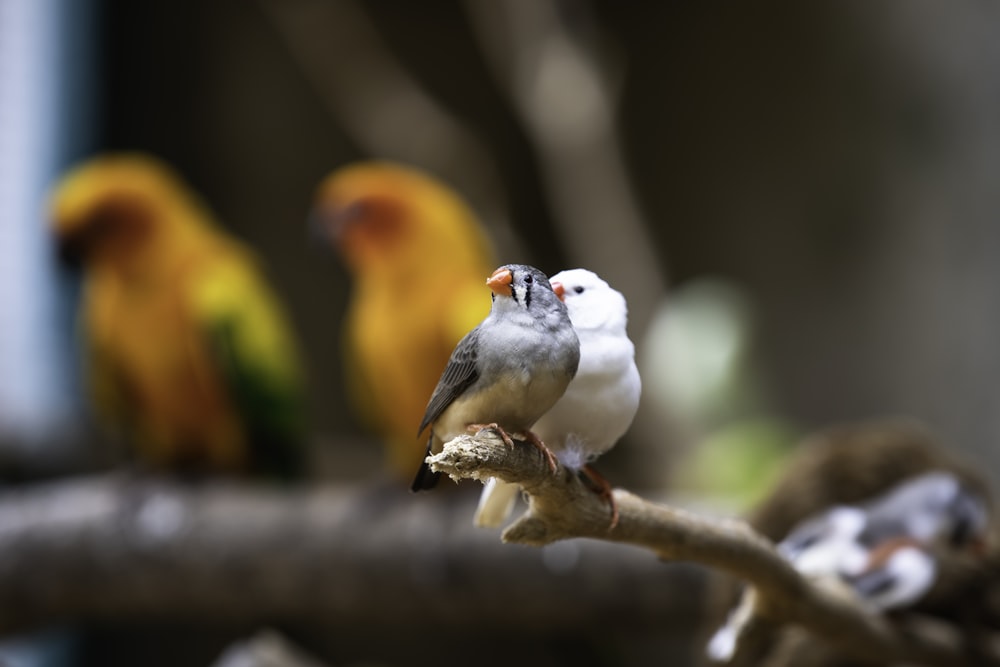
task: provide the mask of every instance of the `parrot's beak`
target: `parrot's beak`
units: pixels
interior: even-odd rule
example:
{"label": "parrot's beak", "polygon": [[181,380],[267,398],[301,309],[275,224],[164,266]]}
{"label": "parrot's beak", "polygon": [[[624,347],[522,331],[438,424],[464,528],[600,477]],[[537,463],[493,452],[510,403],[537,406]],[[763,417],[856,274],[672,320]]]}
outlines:
{"label": "parrot's beak", "polygon": [[495,294],[508,297],[512,296],[512,290],[511,286],[513,279],[512,273],[509,269],[503,268],[499,268],[487,279],[486,284],[491,290]]}
{"label": "parrot's beak", "polygon": [[564,294],[565,296],[565,288],[561,282],[556,281],[551,283],[553,291],[560,300],[561,301],[565,301]]}
{"label": "parrot's beak", "polygon": [[336,244],[347,221],[342,211],[335,212],[326,207],[320,205],[311,210],[307,219],[307,226],[310,238],[321,244],[328,246]]}
{"label": "parrot's beak", "polygon": [[359,198],[345,204],[318,204],[309,216],[308,224],[315,236],[342,250],[351,243],[358,229],[368,229],[366,236],[386,237],[391,238],[397,236],[405,214],[398,203],[391,198],[372,195]]}

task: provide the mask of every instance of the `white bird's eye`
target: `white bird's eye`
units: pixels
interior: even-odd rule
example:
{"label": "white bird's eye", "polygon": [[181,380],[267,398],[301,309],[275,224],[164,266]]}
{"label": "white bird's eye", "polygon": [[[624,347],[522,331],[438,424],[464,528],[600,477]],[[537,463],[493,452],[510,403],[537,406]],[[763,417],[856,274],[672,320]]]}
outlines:
{"label": "white bird's eye", "polygon": [[584,292],[586,289],[582,286],[577,286],[573,288],[575,293],[580,294]]}

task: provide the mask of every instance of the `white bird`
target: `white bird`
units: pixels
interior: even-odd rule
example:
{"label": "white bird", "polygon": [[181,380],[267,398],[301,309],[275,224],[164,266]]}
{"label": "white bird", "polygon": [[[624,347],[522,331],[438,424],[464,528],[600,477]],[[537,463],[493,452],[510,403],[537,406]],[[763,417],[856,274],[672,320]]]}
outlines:
{"label": "white bird", "polygon": [[826,576],[838,574],[845,566],[852,571],[862,568],[867,561],[867,549],[858,541],[867,524],[869,518],[862,508],[850,506],[836,506],[819,515],[805,520],[797,525],[777,546],[778,552],[794,565],[799,572],[807,576]]}
{"label": "white bird", "polygon": [[[565,466],[573,470],[584,470],[599,487],[612,506],[612,524],[617,523],[617,511],[611,499],[610,485],[587,464],[613,447],[629,428],[638,408],[641,389],[640,376],[634,360],[634,346],[627,334],[627,305],[624,296],[591,271],[573,268],[551,276],[554,291],[563,299],[580,342],[580,359],[576,375],[559,401],[536,422],[532,430]],[[497,527],[509,516],[519,491],[518,486],[492,478],[486,483],[475,516],[475,525],[483,527]]]}

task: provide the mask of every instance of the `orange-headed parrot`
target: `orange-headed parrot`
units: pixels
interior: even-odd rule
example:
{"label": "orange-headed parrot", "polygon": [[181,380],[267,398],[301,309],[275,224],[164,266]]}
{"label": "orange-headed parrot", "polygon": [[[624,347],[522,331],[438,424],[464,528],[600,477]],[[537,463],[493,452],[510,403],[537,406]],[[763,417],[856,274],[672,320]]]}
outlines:
{"label": "orange-headed parrot", "polygon": [[408,483],[422,463],[426,443],[417,434],[427,403],[456,343],[488,314],[491,304],[484,284],[497,264],[489,239],[471,208],[449,187],[421,171],[394,163],[374,161],[351,164],[335,171],[323,180],[317,192],[312,221],[336,248],[352,276],[352,294],[345,325],[344,349],[348,388],[355,407],[369,427],[383,439],[387,452],[387,467]]}
{"label": "orange-headed parrot", "polygon": [[134,446],[140,462],[155,469],[197,472],[223,472],[289,479],[303,472],[304,388],[295,341],[278,301],[249,250],[217,226],[210,211],[168,166],[147,155],[124,153],[98,156],[71,170],[53,189],[49,211],[59,250],[82,268],[83,286],[80,326],[85,342],[86,373],[94,404],[104,421]]}

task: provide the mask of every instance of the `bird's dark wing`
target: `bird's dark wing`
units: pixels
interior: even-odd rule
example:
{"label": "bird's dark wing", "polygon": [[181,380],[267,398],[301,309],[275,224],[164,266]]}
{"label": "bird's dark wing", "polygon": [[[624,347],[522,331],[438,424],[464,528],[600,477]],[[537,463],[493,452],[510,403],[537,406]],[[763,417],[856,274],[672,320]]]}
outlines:
{"label": "bird's dark wing", "polygon": [[418,430],[418,436],[425,428],[436,420],[453,401],[478,379],[477,358],[480,334],[480,328],[476,327],[465,336],[456,346],[440,379],[431,397]]}
{"label": "bird's dark wing", "polygon": [[[445,411],[450,404],[478,379],[477,359],[480,331],[478,327],[468,333],[456,346],[440,379],[430,399],[418,431],[418,436]],[[425,460],[418,471],[411,488],[415,492],[434,488],[441,474],[431,471]],[[431,455],[434,438],[433,433],[428,438],[427,455]]]}

